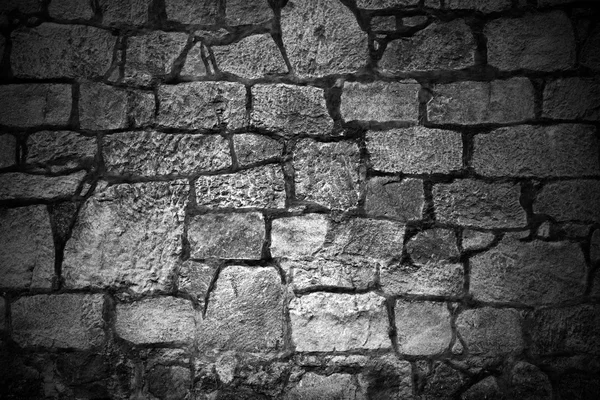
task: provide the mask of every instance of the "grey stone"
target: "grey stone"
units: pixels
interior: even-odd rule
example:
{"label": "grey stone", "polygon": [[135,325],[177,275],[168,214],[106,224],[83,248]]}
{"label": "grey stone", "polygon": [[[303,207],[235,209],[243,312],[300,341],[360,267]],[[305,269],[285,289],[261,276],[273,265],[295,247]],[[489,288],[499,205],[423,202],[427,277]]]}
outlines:
{"label": "grey stone", "polygon": [[237,161],[240,166],[245,166],[254,163],[273,159],[281,156],[283,151],[283,144],[271,138],[255,134],[238,134],[233,136],[233,146]]}
{"label": "grey stone", "polygon": [[403,121],[416,122],[418,118],[418,101],[417,96],[420,86],[414,81],[406,82],[376,82],[364,84],[357,82],[346,82],[342,91],[340,110],[342,116],[346,121],[357,120],[382,122],[399,120]]}
{"label": "grey stone", "polygon": [[187,260],[177,269],[177,288],[180,293],[185,293],[201,303],[203,303],[206,295],[208,292],[212,280],[217,268],[208,264]]}
{"label": "grey stone", "polygon": [[415,179],[407,178],[400,181],[394,178],[374,177],[367,181],[366,191],[365,210],[366,214],[371,217],[384,217],[398,219],[402,221],[422,220],[422,215],[424,204],[424,191],[422,181]]}
{"label": "grey stone", "polygon": [[420,398],[425,399],[453,399],[457,397],[463,387],[469,380],[467,375],[452,367],[452,364],[441,361],[434,361],[430,362],[424,361],[416,361],[417,378],[423,382],[421,395]]}
{"label": "grey stone", "polygon": [[468,349],[469,356],[483,356],[492,357],[512,353],[517,353],[521,351],[525,345],[521,330],[521,318],[518,311],[513,309],[496,309],[488,307],[473,309],[464,311],[459,315],[456,321],[456,325],[457,331],[465,341]]}
{"label": "grey stone", "polygon": [[250,79],[255,79],[270,75],[283,74],[287,72],[287,67],[279,49],[274,41],[269,34],[250,36],[232,44],[224,46],[213,46],[212,49],[216,60],[217,66],[221,72],[231,73],[240,77]]}
{"label": "grey stone", "polygon": [[549,400],[553,399],[553,395],[552,386],[548,376],[543,373],[540,369],[533,365],[523,361],[516,363],[510,373],[510,386],[512,395],[515,398],[531,400]]}
{"label": "grey stone", "polygon": [[17,10],[23,13],[35,13],[41,11],[42,3],[37,0],[4,0],[0,5],[0,11],[6,11]]}
{"label": "grey stone", "polygon": [[29,136],[27,140],[27,151],[26,164],[31,167],[49,170],[51,172],[60,172],[90,166],[93,162],[97,152],[97,144],[95,138],[87,137],[74,132],[66,131],[40,131]]}
{"label": "grey stone", "polygon": [[185,24],[201,24],[206,25],[215,24],[219,9],[219,0],[205,0],[201,1],[193,0],[165,0],[165,3],[167,18],[172,21],[176,21]]}
{"label": "grey stone", "polygon": [[189,390],[191,386],[191,374],[188,367],[178,366],[168,366],[158,365],[146,372],[146,379],[148,392],[156,398],[168,400],[173,400],[182,399],[188,396]]}
{"label": "grey stone", "polygon": [[373,263],[363,259],[355,257],[336,257],[335,259],[319,258],[308,260],[281,260],[281,266],[290,278],[293,289],[299,291],[327,287],[365,290],[375,285],[376,271]]}
{"label": "grey stone", "polygon": [[355,17],[351,11],[340,2],[325,0],[306,0],[302,1],[291,1],[281,10],[281,17],[282,37],[286,52],[295,73],[300,77],[314,77],[335,74],[353,73],[366,64],[368,52],[367,47],[367,34],[361,30]]}
{"label": "grey stone", "polygon": [[402,23],[405,27],[406,26],[412,27],[424,24],[428,21],[428,17],[424,15],[416,15],[414,16],[406,17],[402,18]]}
{"label": "grey stone", "polygon": [[0,287],[15,289],[51,289],[54,276],[54,259],[55,255],[53,237],[49,216],[45,206],[38,205],[11,209],[0,209],[0,256]]}
{"label": "grey stone", "polygon": [[149,8],[150,10],[152,0],[98,0],[98,5],[102,13],[103,18],[102,20],[103,24],[111,26],[134,25],[143,25],[147,23],[149,18]]}
{"label": "grey stone", "polygon": [[534,98],[533,87],[529,79],[519,77],[502,81],[498,80],[489,82],[464,82],[436,85],[434,89],[434,98],[428,103],[428,118],[430,122],[441,123],[473,124],[492,123],[509,123],[526,121],[534,118]]}
{"label": "grey stone", "polygon": [[413,398],[412,365],[407,361],[403,360],[399,360],[397,356],[390,354],[375,358],[371,358],[365,363],[365,367],[357,377],[359,384],[371,399],[398,399],[396,400],[404,399],[408,400]]}
{"label": "grey stone", "polygon": [[419,0],[357,0],[357,7],[367,9],[375,9],[375,10],[379,9],[392,8],[406,6],[415,6],[419,4]]}
{"label": "grey stone", "polygon": [[196,182],[196,189],[197,205],[220,208],[227,207],[246,208],[250,207],[269,208],[283,208],[285,204],[285,190],[283,176],[280,165],[268,165],[230,174],[207,176],[200,176]]}
{"label": "grey stone", "polygon": [[71,86],[66,84],[18,84],[16,85],[4,85],[0,87],[0,111],[0,124],[9,126],[26,127],[30,127],[38,125],[68,125],[70,116],[72,99],[71,90]]}
{"label": "grey stone", "polygon": [[579,180],[573,181],[554,182],[546,184],[538,195],[533,206],[534,213],[540,213],[547,214],[559,221],[572,220],[600,222],[600,209],[597,204],[600,204],[600,181],[592,180]]}
{"label": "grey stone", "polygon": [[14,77],[27,78],[95,78],[102,77],[108,70],[111,65],[116,38],[108,31],[89,26],[75,25],[63,25],[52,23],[44,23],[34,28],[20,28],[12,32],[12,43],[11,64]]}
{"label": "grey stone", "polygon": [[246,90],[242,84],[226,82],[193,82],[174,85],[161,85],[158,92],[159,104],[158,123],[163,126],[173,128],[202,129],[213,129],[225,126],[229,129],[243,128],[246,124]]}
{"label": "grey stone", "polygon": [[98,190],[82,207],[71,237],[64,250],[63,273],[66,288],[76,289],[87,288],[118,288],[125,287],[136,293],[144,293],[170,290],[173,284],[175,267],[183,251],[182,243],[184,212],[187,203],[189,188],[187,181],[180,180],[168,182],[152,182],[132,184],[121,184]]}
{"label": "grey stone", "polygon": [[385,172],[398,172],[410,174],[435,173],[448,173],[462,169],[462,143],[461,134],[453,131],[426,128],[421,126],[408,128],[393,129],[388,131],[369,131],[366,135],[366,143],[373,169]]}
{"label": "grey stone", "polygon": [[[181,71],[181,75],[192,76],[206,76],[210,71],[213,67],[208,58],[209,53],[206,47],[199,41],[189,50],[186,57],[185,62]],[[210,68],[208,70],[205,61],[209,64]],[[202,57],[204,54],[204,58]]]}
{"label": "grey stone", "polygon": [[6,321],[6,301],[4,297],[0,297],[0,331],[1,331],[5,330],[7,326]]}
{"label": "grey stone", "polygon": [[3,168],[15,166],[17,162],[17,142],[15,136],[8,134],[2,134],[0,137],[0,168]]}
{"label": "grey stone", "polygon": [[135,344],[174,343],[190,343],[194,337],[196,314],[190,301],[173,297],[157,297],[144,299],[131,303],[116,305],[115,333],[120,337]]}
{"label": "grey stone", "polygon": [[300,297],[292,299],[289,306],[292,332],[292,338],[296,351],[302,352],[321,351],[344,351],[366,349],[372,350],[381,349],[391,349],[391,343],[387,333],[388,329],[387,315],[384,303],[384,299],[371,292],[364,294],[357,294],[313,293]]}
{"label": "grey stone", "polygon": [[228,140],[219,135],[183,134],[168,134],[152,131],[143,132],[124,132],[104,136],[102,150],[107,172],[111,174],[122,175],[154,176],[159,175],[185,175],[197,173],[203,171],[215,171],[231,167],[231,158]]}
{"label": "grey stone", "polygon": [[485,13],[500,12],[511,8],[512,5],[511,0],[445,0],[445,9],[461,9],[476,10]]}
{"label": "grey stone", "polygon": [[39,200],[51,200],[70,197],[76,194],[77,189],[86,175],[85,171],[81,171],[73,174],[62,176],[51,176],[33,175],[22,173],[7,173],[0,175],[0,200],[34,199]]}
{"label": "grey stone", "polygon": [[92,18],[94,16],[94,12],[91,6],[92,3],[88,1],[74,0],[52,0],[48,7],[48,13],[52,18],[63,19],[83,19],[87,20]]}
{"label": "grey stone", "polygon": [[422,265],[430,263],[437,263],[443,260],[447,260],[451,258],[455,258],[459,256],[459,252],[454,231],[448,229],[434,228],[417,233],[414,237],[410,239],[406,245],[406,250],[415,264]]}
{"label": "grey stone", "polygon": [[580,63],[584,66],[594,70],[600,70],[600,28],[596,27],[585,41],[581,49],[580,58]]}
{"label": "grey stone", "polygon": [[463,293],[464,279],[464,269],[462,264],[451,263],[447,262],[441,262],[437,263],[427,263],[423,265],[412,266],[401,264],[392,264],[382,267],[380,271],[380,282],[382,291],[389,295],[401,295],[405,294],[414,295],[447,296],[459,296]]}
{"label": "grey stone", "polygon": [[257,24],[269,21],[269,20],[274,18],[274,14],[269,4],[268,0],[254,0],[250,1],[244,0],[225,0],[225,21],[227,25],[240,25]]}
{"label": "grey stone", "polygon": [[317,253],[323,248],[330,225],[328,218],[322,214],[308,214],[301,216],[276,219],[272,221],[271,240],[271,255],[274,257],[284,257],[289,258],[306,257],[311,256]]}
{"label": "grey stone", "polygon": [[87,350],[102,345],[105,337],[104,330],[105,324],[102,317],[104,302],[103,296],[99,294],[84,295],[78,294],[61,294],[59,295],[40,295],[19,298],[11,304],[12,326],[12,337],[21,347],[50,347],[54,349],[66,349]]}
{"label": "grey stone", "polygon": [[593,233],[590,240],[590,261],[594,264],[600,263],[600,229],[596,229]]}
{"label": "grey stone", "polygon": [[357,206],[359,191],[359,147],[354,143],[345,142],[329,143],[321,143],[308,139],[297,142],[293,158],[295,174],[296,196],[298,200],[313,202],[331,209],[346,210]]}
{"label": "grey stone", "polygon": [[505,398],[498,384],[496,379],[492,376],[488,376],[469,388],[467,391],[465,391],[461,397],[461,400],[478,400],[482,399],[491,400],[502,400]]}
{"label": "grey stone", "polygon": [[303,400],[307,399],[316,400],[342,399],[346,400],[366,400],[367,398],[361,389],[355,382],[352,375],[344,373],[336,373],[326,376],[316,374],[311,372],[304,374],[298,384],[287,391],[283,398],[285,400]]}
{"label": "grey stone", "polygon": [[396,30],[396,16],[373,16],[370,21],[371,30],[375,32],[387,32]]}
{"label": "grey stone", "polygon": [[494,234],[490,232],[483,232],[470,229],[464,229],[462,236],[462,246],[464,250],[468,251],[479,250],[485,248],[491,244],[495,238]]}
{"label": "grey stone", "polygon": [[600,109],[598,105],[600,102],[600,79],[594,78],[564,78],[548,82],[544,88],[543,99],[543,107],[542,116],[547,118],[558,119],[566,119],[596,121],[600,120]]}
{"label": "grey stone", "polygon": [[451,322],[451,317],[448,309],[446,303],[428,302],[414,302],[398,300],[395,307],[395,317],[398,341],[398,349],[399,353],[409,355],[433,355],[438,354],[446,350],[450,343],[452,337]]}
{"label": "grey stone", "polygon": [[188,229],[188,238],[190,245],[190,257],[200,259],[211,258],[234,259],[261,259],[263,245],[265,238],[265,224],[262,214],[255,212],[241,214],[237,213],[225,214],[208,214],[196,216],[190,221]]}
{"label": "grey stone", "polygon": [[519,202],[520,192],[519,185],[507,183],[490,184],[475,180],[466,179],[447,184],[436,184],[433,189],[433,198],[436,211],[437,222],[448,223],[485,228],[511,228],[524,227],[527,223],[526,215]]}

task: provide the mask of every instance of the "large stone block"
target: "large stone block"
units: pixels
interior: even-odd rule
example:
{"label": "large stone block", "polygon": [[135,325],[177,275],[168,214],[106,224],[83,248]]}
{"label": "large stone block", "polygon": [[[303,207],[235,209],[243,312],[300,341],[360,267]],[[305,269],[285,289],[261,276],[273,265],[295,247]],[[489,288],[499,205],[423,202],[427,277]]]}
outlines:
{"label": "large stone block", "polygon": [[600,193],[600,181],[592,180],[579,180],[575,181],[554,182],[546,184],[538,194],[533,206],[534,213],[547,214],[559,221],[574,220],[600,222]]}
{"label": "large stone block", "polygon": [[525,344],[522,333],[521,322],[521,318],[518,311],[513,309],[496,309],[488,307],[473,309],[464,311],[459,315],[456,322],[457,331],[465,341],[470,356],[493,357],[511,353],[518,353],[524,348]]}
{"label": "large stone block", "polygon": [[251,134],[238,134],[233,136],[233,147],[237,161],[240,166],[245,166],[254,163],[276,158],[281,156],[283,151],[283,144],[280,142],[266,136]]}
{"label": "large stone block", "polygon": [[65,131],[40,131],[28,136],[27,143],[27,152],[26,163],[28,167],[55,172],[61,172],[89,166],[93,163],[95,157],[97,152],[97,144],[95,138],[84,136],[75,132]]}
{"label": "large stone block", "polygon": [[341,98],[340,110],[342,117],[346,121],[358,120],[379,122],[394,121],[402,121],[417,122],[418,118],[418,101],[417,96],[420,86],[414,81],[408,82],[376,82],[364,84],[357,82],[345,82]]}
{"label": "large stone block", "polygon": [[415,264],[422,265],[430,263],[436,263],[453,258],[457,258],[459,254],[455,232],[449,229],[435,228],[419,232],[406,243],[406,250]]}
{"label": "large stone block", "polygon": [[16,165],[18,156],[17,141],[15,136],[10,134],[0,134],[0,168],[12,167]]}
{"label": "large stone block", "polygon": [[33,175],[22,173],[6,173],[0,175],[0,200],[16,200],[20,199],[35,200],[53,200],[63,198],[69,198],[75,195],[78,188],[86,174],[85,170],[73,174],[62,176],[51,176]]}
{"label": "large stone block", "polygon": [[98,191],[86,201],[81,210],[71,238],[67,243],[64,251],[63,272],[65,287],[74,289],[124,287],[139,293],[168,290],[172,287],[174,270],[183,250],[182,243],[184,211],[187,203],[189,187],[187,181],[155,182],[115,185]]}
{"label": "large stone block", "polygon": [[71,86],[66,84],[22,84],[18,85],[4,85],[0,86],[0,124],[9,126],[22,127],[30,127],[38,125],[67,125],[70,119],[72,98],[71,90]]}
{"label": "large stone block", "polygon": [[271,75],[287,73],[287,67],[279,49],[274,41],[269,34],[263,34],[250,36],[232,44],[221,46],[213,46],[212,49],[218,67],[220,71],[234,74],[243,78],[251,79],[255,79]]}
{"label": "large stone block", "polygon": [[544,89],[543,98],[543,109],[542,116],[554,119],[560,119],[596,121],[600,120],[600,110],[597,105],[600,104],[600,79],[596,78],[563,78],[547,83]]}
{"label": "large stone block", "polygon": [[187,294],[193,298],[201,304],[203,304],[214,276],[217,270],[217,267],[210,264],[188,260],[181,264],[177,270],[177,286],[178,292]]}
{"label": "large stone block", "polygon": [[102,20],[103,24],[111,26],[142,25],[146,24],[148,21],[152,0],[96,0],[98,1],[97,5],[101,11],[103,18]]}
{"label": "large stone block", "polygon": [[445,9],[457,9],[476,10],[485,13],[497,12],[506,10],[511,8],[512,4],[511,0],[445,0]]}
{"label": "large stone block", "polygon": [[382,290],[389,295],[402,295],[406,294],[413,295],[448,296],[459,296],[463,293],[464,279],[464,269],[462,264],[446,262],[440,262],[438,263],[428,263],[421,265],[392,264],[382,267],[380,271],[380,282]]}
{"label": "large stone block", "polygon": [[427,302],[414,302],[398,300],[395,306],[395,319],[398,341],[398,350],[401,354],[414,355],[432,355],[440,353],[447,349],[452,338],[451,321],[450,311],[445,303]]}
{"label": "large stone block", "polygon": [[300,260],[281,260],[281,266],[290,279],[293,290],[300,291],[327,287],[334,288],[339,288],[365,290],[375,285],[376,271],[374,264],[360,257],[349,257],[319,258]]}
{"label": "large stone block", "polygon": [[401,221],[409,221],[422,219],[422,213],[425,202],[423,185],[422,181],[415,179],[407,178],[400,181],[394,178],[374,177],[367,181],[365,205],[364,205],[366,214],[371,217],[384,217],[397,219]]}
{"label": "large stone block", "polygon": [[208,25],[216,23],[216,19],[219,12],[219,0],[204,0],[200,1],[196,0],[165,0],[165,3],[167,18],[172,21],[176,21],[185,24],[195,24]]}
{"label": "large stone block", "polygon": [[335,373],[325,376],[311,372],[304,374],[298,384],[287,391],[282,399],[287,400],[302,400],[306,399],[317,400],[341,399],[366,400],[367,398],[361,387],[355,381],[352,375],[344,373]]}
{"label": "large stone block", "polygon": [[273,220],[271,234],[271,255],[274,257],[284,257],[288,258],[307,257],[311,256],[319,252],[323,248],[330,225],[328,218],[322,214],[308,214],[302,216],[277,219]]}
{"label": "large stone block", "polygon": [[225,0],[225,22],[229,25],[240,25],[257,24],[269,21],[269,20],[274,18],[274,14],[269,4],[269,0],[254,0],[250,1],[246,0]]}
{"label": "large stone block", "polygon": [[84,295],[76,294],[62,294],[60,295],[40,295],[19,298],[11,304],[12,326],[12,337],[21,347],[35,347],[39,346],[57,349],[65,349],[86,350],[101,346],[105,339],[103,315],[104,300],[101,294]]}
{"label": "large stone block", "polygon": [[461,400],[476,400],[483,399],[496,400],[500,400],[504,399],[504,395],[498,384],[496,378],[492,376],[488,376],[475,384],[465,391],[461,397]]}
{"label": "large stone block", "polygon": [[63,19],[91,19],[94,15],[94,11],[92,8],[92,3],[87,1],[75,0],[52,0],[48,7],[48,13],[52,18]]}

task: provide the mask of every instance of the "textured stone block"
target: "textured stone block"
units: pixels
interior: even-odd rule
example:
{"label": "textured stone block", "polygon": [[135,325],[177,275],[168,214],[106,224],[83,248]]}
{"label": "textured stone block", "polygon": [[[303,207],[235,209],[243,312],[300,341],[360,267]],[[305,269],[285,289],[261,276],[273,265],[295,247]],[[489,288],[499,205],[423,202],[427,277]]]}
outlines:
{"label": "textured stone block", "polygon": [[405,121],[416,122],[418,118],[418,103],[417,94],[420,87],[416,82],[412,81],[404,83],[376,82],[365,84],[357,82],[346,82],[342,91],[340,111],[345,121],[357,120],[381,122],[392,121]]}
{"label": "textured stone block", "polygon": [[296,196],[298,200],[313,202],[331,209],[345,210],[357,206],[358,199],[359,169],[359,149],[355,143],[342,142],[332,143],[321,143],[305,138],[297,143],[293,157],[293,163],[295,171]]}
{"label": "textured stone block", "polygon": [[103,16],[102,23],[111,26],[134,25],[143,25],[148,22],[149,16],[149,10],[151,6],[152,0],[98,0],[98,4]]}
{"label": "textured stone block", "polygon": [[452,258],[457,258],[459,254],[456,237],[454,231],[447,229],[436,228],[419,232],[406,243],[406,250],[415,264],[422,265],[430,263],[437,263],[444,260],[448,260]]}
{"label": "textured stone block", "polygon": [[355,257],[336,257],[335,259],[319,258],[312,260],[281,260],[281,266],[287,274],[291,281],[293,289],[299,291],[326,287],[364,290],[374,286],[376,277],[376,271],[373,263],[363,259]]}
{"label": "textured stone block", "polygon": [[457,132],[437,129],[430,129],[419,126],[403,129],[394,129],[387,131],[368,131],[366,137],[367,150],[369,153],[372,166],[375,170],[386,172],[398,172],[411,174],[434,173],[448,173],[462,169],[462,143],[461,134]]}
{"label": "textured stone block", "polygon": [[91,5],[91,2],[78,0],[52,0],[48,7],[48,13],[52,18],[63,19],[90,19],[95,15]]}
{"label": "textured stone block", "polygon": [[543,98],[543,109],[542,116],[547,118],[558,119],[562,119],[596,121],[600,120],[600,109],[597,107],[600,102],[600,79],[596,78],[563,78],[547,83],[544,89]]}
{"label": "textured stone block", "polygon": [[[185,62],[180,73],[183,76],[206,76],[208,72],[212,70],[213,68],[212,62],[207,58],[209,53],[206,46],[203,45],[202,42],[197,42],[188,52],[186,56]],[[207,70],[207,64],[209,65]]]}
{"label": "textured stone block", "polygon": [[184,211],[187,202],[189,188],[186,180],[167,182],[152,182],[132,184],[121,184],[98,190],[82,207],[71,238],[67,243],[64,251],[63,272],[65,287],[74,289],[87,288],[98,288],[125,287],[134,292],[143,293],[168,290],[172,287],[174,270],[183,250],[182,243]]}
{"label": "textured stone block", "polygon": [[298,384],[287,391],[283,398],[285,400],[302,400],[307,399],[316,400],[339,399],[367,400],[365,394],[361,388],[355,381],[352,375],[344,373],[335,373],[325,376],[310,372],[304,374]]}
{"label": "textured stone block", "polygon": [[413,394],[412,365],[407,361],[398,359],[397,355],[387,354],[377,358],[372,357],[367,362],[365,367],[357,377],[359,384],[368,395],[368,398],[379,399],[409,399],[413,398]]}
{"label": "textured stone block", "polygon": [[86,350],[101,346],[104,341],[104,322],[102,317],[104,302],[102,294],[83,295],[77,294],[62,294],[60,295],[40,295],[19,298],[11,304],[12,326],[12,337],[21,347],[50,347],[54,349],[67,349]]}
{"label": "textured stone block", "polygon": [[102,77],[108,70],[111,65],[116,38],[108,31],[88,26],[74,25],[62,25],[51,23],[44,23],[34,28],[20,28],[12,32],[13,44],[11,58],[12,71],[16,77],[25,78],[95,78]]}
{"label": "textured stone block", "polygon": [[[353,73],[366,64],[367,56],[367,35],[360,28],[355,17],[350,10],[340,3],[327,0],[290,1],[281,12],[282,39],[290,62],[297,75],[301,77],[313,77],[334,74]],[[301,37],[298,32],[304,33]]]}
{"label": "textured stone block", "polygon": [[356,294],[312,293],[292,300],[289,305],[292,331],[292,339],[297,351],[344,351],[366,349],[374,350],[391,348],[391,343],[387,333],[388,329],[387,315],[384,303],[384,299],[371,292],[364,294]]}
{"label": "textured stone block", "polygon": [[281,156],[283,151],[283,144],[280,142],[268,137],[254,134],[239,134],[233,136],[233,146],[237,161],[240,166],[244,166],[250,164],[276,158]]}
{"label": "textured stone block", "polygon": [[483,228],[511,228],[524,227],[527,222],[525,211],[519,203],[520,193],[519,185],[506,183],[490,184],[474,180],[465,179],[456,181],[450,184],[436,184],[433,189],[433,197],[437,221],[443,223],[452,223]]}
{"label": "textured stone block", "polygon": [[61,198],[67,198],[75,195],[78,187],[86,174],[84,170],[83,171],[63,176],[51,176],[33,175],[22,173],[7,173],[0,175],[0,200],[15,200],[19,199],[40,200],[53,200]]}
{"label": "textured stone block", "polygon": [[538,367],[523,361],[521,361],[516,363],[509,375],[510,383],[511,393],[515,398],[528,399],[544,399],[551,400],[553,397],[552,385],[547,375],[542,372]]}
{"label": "textured stone block", "polygon": [[445,9],[459,9],[476,10],[485,13],[497,12],[506,10],[511,8],[512,5],[511,0],[445,0]]}
{"label": "textured stone block", "polygon": [[212,48],[217,64],[220,71],[234,74],[243,78],[252,79],[256,79],[265,76],[277,74],[283,74],[287,72],[287,67],[279,49],[274,41],[269,34],[250,36],[230,45],[222,46],[213,46]]}
{"label": "textured stone block", "polygon": [[190,301],[173,297],[149,298],[126,304],[117,304],[116,311],[115,332],[121,338],[136,344],[171,343],[190,342],[194,337],[196,314]]}
{"label": "textured stone block", "polygon": [[492,357],[510,353],[517,353],[521,351],[525,344],[522,336],[521,327],[521,318],[518,311],[513,309],[496,309],[488,307],[473,309],[464,311],[459,315],[456,321],[457,332],[459,333],[466,343],[469,355],[476,356]]}
{"label": "textured stone block", "polygon": [[271,255],[274,257],[284,257],[288,258],[305,257],[311,256],[321,250],[325,243],[326,237],[330,227],[329,219],[324,214],[309,214],[301,216],[276,219],[272,221],[271,240]]}
{"label": "textured stone block", "polygon": [[490,232],[483,232],[470,229],[463,230],[462,241],[462,246],[464,250],[470,251],[482,249],[488,246],[492,243],[495,238],[494,234]]}
{"label": "textured stone block", "polygon": [[27,142],[27,151],[26,164],[31,167],[52,172],[62,172],[91,165],[97,153],[97,144],[95,138],[84,136],[74,132],[66,131],[41,131],[28,136]]}
{"label": "textured stone block", "polygon": [[419,4],[419,0],[356,0],[357,7],[367,9],[375,9],[375,10],[379,9],[392,8],[406,6],[415,6]]}
{"label": "textured stone block", "polygon": [[72,99],[71,90],[71,86],[64,84],[22,84],[18,85],[6,85],[0,86],[0,124],[9,126],[24,127],[30,127],[38,125],[68,125],[70,116]]}
{"label": "textured stone block", "polygon": [[268,0],[254,0],[250,1],[244,0],[225,0],[225,22],[229,25],[240,25],[257,24],[269,21],[269,20],[274,18],[274,14],[269,4]]}
{"label": "textured stone block", "polygon": [[581,49],[580,56],[580,63],[584,66],[594,70],[600,70],[600,28],[596,26],[596,28],[592,30],[588,37],[585,41]]}
{"label": "textured stone block", "polygon": [[527,78],[512,78],[504,81],[478,82],[465,82],[437,85],[434,90],[434,98],[428,103],[428,120],[437,123],[476,124],[489,123],[508,123],[526,121],[534,118],[534,99],[533,86]]}
{"label": "textured stone block", "polygon": [[2,134],[0,137],[0,168],[4,168],[9,167],[16,165],[18,156],[17,151],[17,144],[16,137],[12,135],[8,134]]}
{"label": "textured stone block", "polygon": [[414,355],[433,355],[443,352],[449,346],[452,335],[450,320],[450,315],[446,303],[426,302],[412,302],[400,300],[396,302],[395,311],[395,317],[398,339],[398,350],[401,354]]}
{"label": "textured stone block", "polygon": [[207,25],[216,23],[216,19],[219,11],[219,0],[204,0],[200,1],[194,0],[165,0],[165,3],[167,18],[172,21],[176,21],[185,24],[198,24]]}
{"label": "textured stone block", "polygon": [[191,296],[202,304],[209,289],[212,280],[216,272],[217,268],[208,264],[204,263],[187,260],[181,264],[177,271],[177,288],[180,293],[184,293]]}
{"label": "textured stone block", "polygon": [[7,326],[6,315],[6,302],[4,298],[5,297],[0,297],[0,331],[5,330]]}
{"label": "textured stone block", "polygon": [[415,295],[448,296],[458,296],[462,294],[464,283],[464,269],[462,264],[451,263],[447,262],[439,262],[413,266],[401,264],[392,264],[382,267],[380,274],[380,282],[382,290],[389,295],[400,295],[404,294]]}
{"label": "textured stone block", "polygon": [[182,399],[188,396],[190,392],[189,388],[192,387],[190,369],[186,366],[170,366],[158,365],[146,372],[146,379],[148,392],[156,398],[163,399]]}
{"label": "textured stone block", "polygon": [[422,212],[424,205],[424,191],[422,181],[415,179],[407,178],[400,181],[394,178],[374,177],[367,181],[365,206],[365,211],[368,216],[375,217],[384,217],[397,219],[404,221],[418,220],[422,219]]}
{"label": "textured stone block", "polygon": [[600,182],[595,180],[578,180],[576,181],[568,181],[548,183],[543,188],[538,194],[533,206],[534,213],[548,214],[558,221],[575,220],[600,222],[600,193]]}

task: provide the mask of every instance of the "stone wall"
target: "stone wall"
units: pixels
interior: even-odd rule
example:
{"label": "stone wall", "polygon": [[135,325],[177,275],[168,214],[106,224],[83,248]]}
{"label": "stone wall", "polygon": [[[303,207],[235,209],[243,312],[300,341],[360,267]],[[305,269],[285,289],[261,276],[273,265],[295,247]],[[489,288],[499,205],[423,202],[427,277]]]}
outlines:
{"label": "stone wall", "polygon": [[596,399],[600,386],[600,15],[596,1],[536,0],[4,0],[0,6],[0,398],[5,399],[496,399]]}

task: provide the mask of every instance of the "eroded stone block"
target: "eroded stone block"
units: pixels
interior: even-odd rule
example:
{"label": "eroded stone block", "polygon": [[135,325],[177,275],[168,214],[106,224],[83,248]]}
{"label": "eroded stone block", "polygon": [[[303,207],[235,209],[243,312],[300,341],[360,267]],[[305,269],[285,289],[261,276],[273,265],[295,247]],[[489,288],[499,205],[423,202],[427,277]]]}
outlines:
{"label": "eroded stone block", "polygon": [[518,311],[513,309],[496,309],[488,307],[474,309],[463,311],[458,317],[456,323],[457,331],[465,341],[468,348],[469,355],[476,356],[492,357],[512,353],[517,353],[521,351],[525,344],[522,336],[521,327],[521,318]]}
{"label": "eroded stone block", "polygon": [[6,173],[0,175],[0,200],[19,200],[17,199],[53,200],[61,198],[67,198],[75,195],[78,188],[86,174],[85,170],[68,175],[60,176],[52,176],[34,175],[22,173]]}
{"label": "eroded stone block", "polygon": [[219,11],[219,0],[204,0],[200,1],[194,0],[165,0],[165,3],[167,18],[172,21],[176,21],[185,24],[198,24],[207,25],[216,23],[216,19]]}
{"label": "eroded stone block", "polygon": [[254,79],[270,75],[283,74],[288,71],[280,51],[276,44],[269,34],[250,36],[230,45],[222,46],[213,46],[212,48],[218,67],[221,72],[226,72],[234,74],[247,79]]}
{"label": "eroded stone block", "polygon": [[329,219],[324,214],[308,214],[302,216],[277,219],[273,220],[271,234],[271,255],[274,257],[282,257],[291,258],[312,256],[322,249],[325,243],[326,237],[330,227]]}
{"label": "eroded stone block", "polygon": [[415,81],[402,83],[396,82],[376,82],[364,84],[357,82],[345,82],[341,98],[340,112],[345,121],[359,120],[364,121],[386,122],[387,121],[403,121],[416,122],[418,118],[418,105],[417,94],[420,87]]}
{"label": "eroded stone block", "polygon": [[398,350],[401,354],[414,355],[433,355],[443,352],[449,346],[452,335],[450,320],[450,313],[445,303],[427,302],[413,302],[400,300],[396,302],[395,311],[395,317],[398,339]]}
{"label": "eroded stone block", "polygon": [[462,264],[446,262],[430,263],[419,265],[392,264],[382,267],[380,273],[380,282],[382,290],[387,294],[392,295],[400,295],[405,294],[414,295],[459,296],[463,293],[464,279],[464,269]]}

